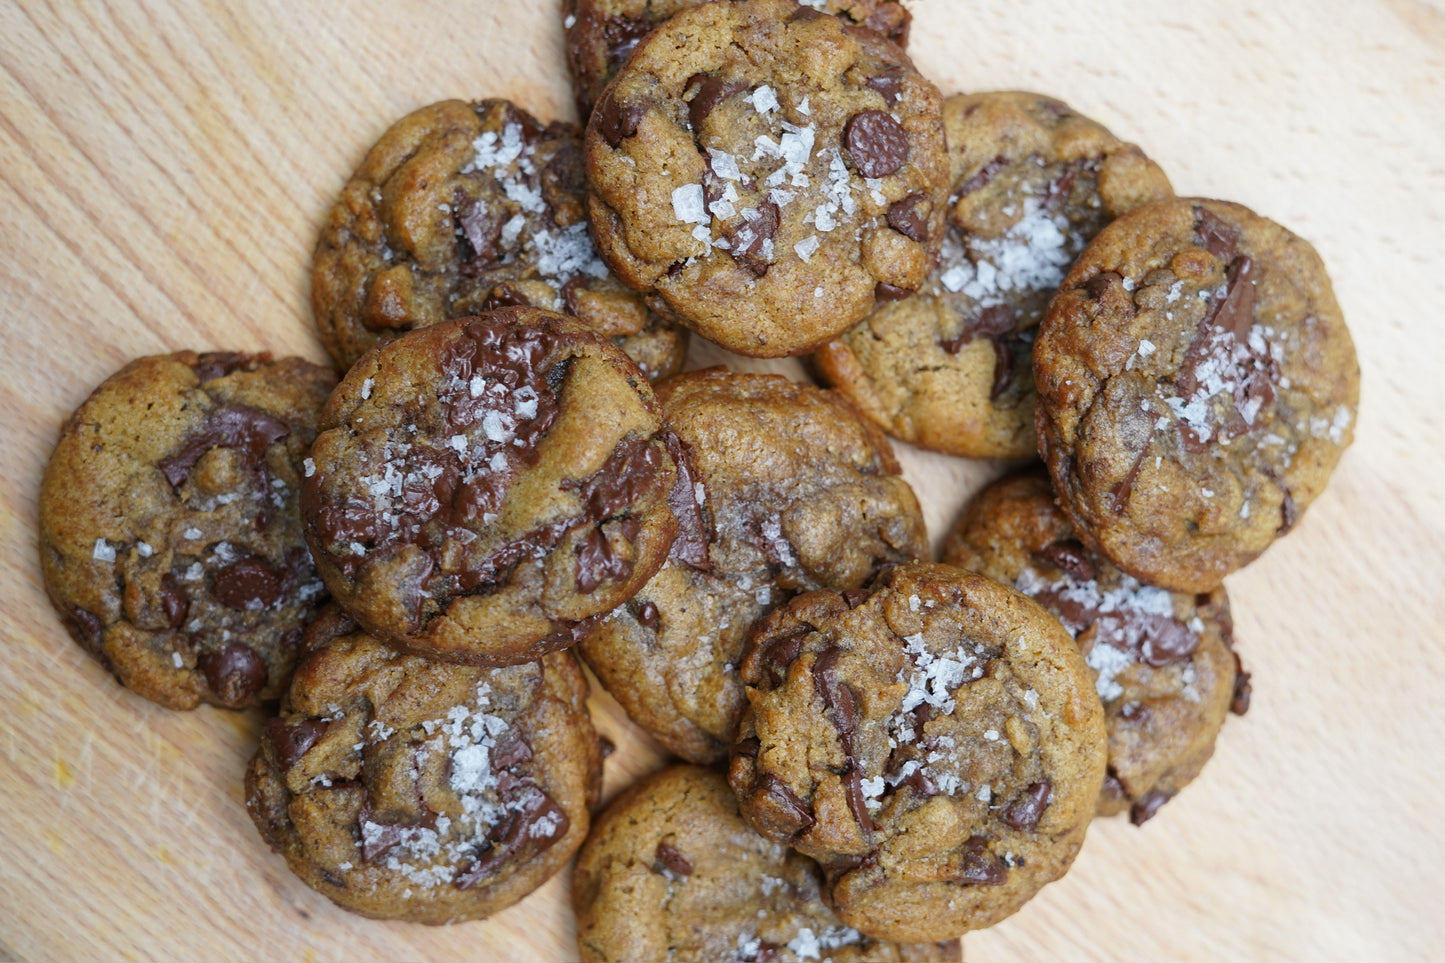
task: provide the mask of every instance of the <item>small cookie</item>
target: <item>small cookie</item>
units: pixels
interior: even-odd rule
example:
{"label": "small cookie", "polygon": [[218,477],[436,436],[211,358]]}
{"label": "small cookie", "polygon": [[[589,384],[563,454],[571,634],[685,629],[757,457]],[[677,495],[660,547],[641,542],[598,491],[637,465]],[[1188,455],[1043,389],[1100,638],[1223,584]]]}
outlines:
{"label": "small cookie", "polygon": [[681,514],[689,519],[662,570],[630,601],[594,627],[579,645],[582,655],[629,715],[671,750],[691,762],[716,762],[725,756],[745,701],[737,672],[747,631],[755,619],[800,592],[820,588],[857,588],[884,566],[924,555],[928,544],[920,508],[884,436],[840,396],[775,375],[739,374],[716,368],[674,376],[656,387],[669,427],[685,445],[691,482]]}
{"label": "small cookie", "polygon": [[601,255],[625,283],[649,295],[650,303],[701,335],[737,353],[764,358],[805,353],[873,311],[876,301],[911,294],[925,279],[942,236],[947,177],[940,95],[896,46],[875,33],[787,0],[744,0],[689,7],[644,38],[618,73],[589,122],[586,139],[591,218]]}
{"label": "small cookie", "polygon": [[1039,442],[1060,503],[1083,544],[1144,582],[1184,592],[1207,592],[1289,530],[1325,485],[1340,455],[1352,440],[1359,390],[1359,368],[1352,341],[1320,258],[1306,241],[1235,203],[1177,198],[1140,207],[1106,228],[1082,254],[1049,309],[1035,346]]}
{"label": "small cookie", "polygon": [[[704,0],[564,0],[563,8],[567,58],[572,75],[579,116],[585,119],[620,66],[643,38],[661,23],[683,9],[696,5]],[[807,0],[806,6],[821,10],[883,35],[901,47],[906,45],[911,16],[899,0]]]}
{"label": "small cookie", "polygon": [[710,769],[679,765],[648,776],[620,795],[599,818],[579,854],[573,884],[580,958],[585,963],[620,963],[645,960],[736,961],[960,961],[960,942],[895,945],[870,938],[841,923],[821,899],[823,878],[816,864],[786,847],[755,834],[740,817],[736,799],[722,774]]}
{"label": "small cookie", "polygon": [[1035,392],[1030,361],[1035,327],[1074,259],[1107,222],[1141,203],[1173,195],[1167,177],[1135,145],[1121,142],[1100,125],[1054,99],[1023,91],[951,96],[943,106],[953,188],[940,261],[915,296],[885,304],[842,337],[823,346],[813,358],[820,375],[897,438],[938,451],[970,457],[1023,457],[1035,454]]}
{"label": "small cookie", "polygon": [[818,592],[801,595],[756,624],[741,670],[750,704],[741,721],[728,775],[746,819],[760,832],[821,862],[829,880],[832,906],[845,923],[871,935],[897,941],[927,942],[991,925],[1014,912],[1042,886],[1062,875],[1073,861],[1094,812],[1105,771],[1105,735],[1099,699],[1079,649],[1054,617],[1028,598],[981,576],[945,565],[913,562],[886,573],[870,591]]}
{"label": "small cookie", "polygon": [[494,669],[440,663],[397,653],[360,630],[334,605],[314,624],[281,713],[269,722],[246,774],[246,808],[262,836],[302,881],[346,909],[368,917],[438,924],[482,918],[516,903],[561,869],[584,840],[601,785],[601,749],[586,710],[587,683],[570,653],[552,653],[535,662]]}
{"label": "small cookie", "polygon": [[570,313],[628,353],[649,378],[663,377],[682,368],[688,333],[650,313],[638,295],[621,285],[598,259],[586,220],[580,128],[560,121],[544,127],[532,116],[504,99],[469,104],[451,99],[421,108],[394,124],[373,147],[329,214],[312,262],[312,304],[323,344],[344,371],[371,347],[413,329],[503,306],[534,306]]}
{"label": "small cookie", "polygon": [[667,500],[678,475],[650,386],[635,365],[610,342],[568,317],[534,308],[508,308],[419,329],[368,353],[346,376],[322,413],[301,502],[318,570],[336,598],[368,632],[415,653],[451,661],[498,666],[523,661],[574,643],[585,622],[630,598],[662,565],[677,526]]}
{"label": "small cookie", "polygon": [[41,564],[47,591],[71,635],[129,689],[168,708],[189,709],[202,702],[236,709],[279,696],[288,680],[304,627],[327,597],[303,538],[298,504],[303,460],[315,434],[318,415],[337,379],[334,371],[294,358],[272,361],[269,355],[185,352],[134,360],[99,386],[65,424],[42,481],[39,502]]}
{"label": "small cookie", "polygon": [[1142,584],[1084,548],[1057,507],[1046,474],[1041,470],[1002,479],[975,497],[945,542],[942,561],[978,572],[1028,595],[1055,615],[1078,641],[1104,706],[1109,752],[1108,772],[1098,807],[1099,815],[1113,815],[1128,809],[1136,826],[1151,817],[1197,775],[1213,753],[1216,736],[1231,708],[1241,713],[1248,708],[1249,680],[1232,648],[1232,624],[1227,593],[1222,585],[1208,594],[1174,593]]}

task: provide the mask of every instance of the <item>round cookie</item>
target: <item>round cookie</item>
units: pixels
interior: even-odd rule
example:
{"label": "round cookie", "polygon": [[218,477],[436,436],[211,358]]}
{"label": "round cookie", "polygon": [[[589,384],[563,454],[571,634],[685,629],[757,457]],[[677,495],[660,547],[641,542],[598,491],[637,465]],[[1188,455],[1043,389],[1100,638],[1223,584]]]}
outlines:
{"label": "round cookie", "polygon": [[579,645],[582,655],[629,715],[672,751],[691,762],[716,762],[725,756],[745,702],[738,670],[747,631],[755,619],[800,592],[820,588],[857,588],[884,566],[924,555],[928,543],[918,503],[884,436],[840,396],[775,375],[739,374],[716,368],[677,375],[656,388],[669,427],[685,445],[691,484],[680,489],[688,497],[678,514],[686,520],[667,563],[633,599],[596,625]]}
{"label": "round cookie", "polygon": [[560,121],[544,127],[531,115],[503,99],[469,104],[452,99],[423,107],[395,123],[373,147],[329,214],[313,258],[312,304],[323,344],[344,371],[373,346],[413,329],[503,306],[530,305],[570,313],[626,351],[650,379],[679,371],[686,355],[687,333],[650,312],[639,297],[615,279],[597,257],[586,219],[580,128]]}
{"label": "round cookie", "polygon": [[584,840],[601,785],[601,749],[585,707],[587,684],[575,659],[568,653],[551,653],[538,661],[500,668],[453,665],[398,653],[363,632],[334,605],[314,624],[280,714],[269,722],[246,774],[246,807],[260,834],[300,879],[347,910],[374,918],[441,924],[485,917],[517,902],[561,869]]}
{"label": "round cookie", "polygon": [[507,308],[416,330],[367,354],[345,377],[322,413],[302,501],[308,536],[320,573],[335,597],[368,632],[415,653],[450,661],[497,665],[526,661],[574,643],[591,620],[631,597],[662,565],[677,526],[667,499],[679,476],[648,381],[622,351],[572,318],[534,308]]}
{"label": "round cookie", "polygon": [[1352,341],[1320,259],[1308,242],[1236,203],[1177,198],[1142,206],[1107,227],[1081,255],[1047,312],[1034,350],[1039,443],[1059,500],[1082,542],[1143,582],[1186,592],[1208,592],[1287,532],[1325,485],[1343,449],[1352,442],[1360,374]]}
{"label": "round cookie", "polygon": [[1231,708],[1246,711],[1251,684],[1232,648],[1232,622],[1227,594],[1222,585],[1209,593],[1175,593],[1143,584],[1082,547],[1057,505],[1045,473],[1036,471],[1004,478],[976,496],[945,541],[942,561],[972,570],[1023,592],[1054,614],[1078,641],[1104,706],[1109,755],[1108,771],[1097,809],[1101,816],[1128,810],[1135,825],[1143,823],[1196,776],[1213,753],[1216,736]]}
{"label": "round cookie", "polygon": [[940,95],[897,47],[877,34],[788,0],[739,0],[684,9],[640,42],[602,98],[585,133],[591,216],[599,251],[621,280],[647,295],[652,306],[730,351],[769,358],[809,351],[873,311],[878,299],[900,298],[924,282],[941,239],[947,183]]}
{"label": "round cookie", "polygon": [[969,457],[1023,457],[1035,454],[1035,397],[1030,360],[1035,327],[1074,259],[1107,222],[1139,204],[1173,194],[1165,174],[1134,145],[1119,141],[1103,127],[1054,99],[1022,91],[949,96],[943,107],[953,188],[939,262],[914,296],[886,304],[814,355],[815,370],[894,436],[931,449]]}
{"label": "round cookie", "polygon": [[303,628],[327,597],[304,541],[298,504],[303,460],[314,436],[317,417],[337,378],[333,371],[295,358],[272,361],[269,355],[184,352],[134,360],[100,385],[66,423],[46,469],[39,495],[40,558],[47,592],[71,635],[127,688],[168,708],[189,709],[202,702],[236,709],[279,696],[289,678]]}
{"label": "round cookie", "polygon": [[821,899],[823,879],[817,865],[785,846],[756,835],[739,816],[736,799],[721,772],[697,767],[677,766],[649,775],[619,796],[598,819],[579,855],[573,882],[580,959],[586,963],[620,963],[643,960],[706,961],[798,961],[824,958],[840,963],[862,961],[957,961],[962,958],[959,942],[896,945],[872,939],[841,923]]}
{"label": "round cookie", "polygon": [[[696,5],[704,0],[564,0],[563,8],[567,58],[572,75],[579,116],[587,118],[608,83],[641,39],[661,23],[681,10]],[[834,15],[883,35],[901,47],[906,44],[911,15],[899,0],[811,0],[806,5]]]}
{"label": "round cookie", "polygon": [[885,574],[870,591],[818,592],[801,595],[756,624],[742,668],[750,705],[741,721],[728,775],[746,819],[760,832],[821,862],[829,880],[831,903],[843,922],[875,937],[898,941],[930,941],[991,925],[1014,912],[1042,886],[1064,874],[1079,849],[1096,804],[1105,772],[1105,731],[1092,676],[1069,634],[1037,603],[984,577],[945,565],[912,562]]}

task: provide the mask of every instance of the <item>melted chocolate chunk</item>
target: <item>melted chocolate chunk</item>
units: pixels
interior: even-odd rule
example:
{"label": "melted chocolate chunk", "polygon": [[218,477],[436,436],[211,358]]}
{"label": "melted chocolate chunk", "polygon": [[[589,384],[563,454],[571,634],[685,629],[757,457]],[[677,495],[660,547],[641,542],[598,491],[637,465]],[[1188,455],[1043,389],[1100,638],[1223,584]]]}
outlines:
{"label": "melted chocolate chunk", "polygon": [[884,301],[896,301],[905,299],[916,293],[913,289],[897,286],[883,282],[878,282],[875,286],[875,298]]}
{"label": "melted chocolate chunk", "polygon": [[995,363],[993,379],[990,390],[990,401],[995,401],[1004,394],[1011,382],[1014,368],[1013,353],[1009,345],[1001,338],[995,337],[990,339],[995,351]]}
{"label": "melted chocolate chunk", "polygon": [[1051,782],[1047,777],[1028,787],[1002,811],[1001,816],[1004,823],[1012,828],[1020,831],[1029,832],[1036,830],[1043,813],[1050,801],[1052,788]]}
{"label": "melted chocolate chunk", "polygon": [[965,345],[980,337],[997,338],[1014,331],[1015,319],[1013,309],[1007,305],[1000,304],[982,308],[976,316],[965,321],[959,334],[951,339],[941,341],[940,345],[951,355],[957,355]]}
{"label": "melted chocolate chunk", "polygon": [[[578,550],[575,583],[579,592],[585,594],[593,592],[601,584],[626,578],[633,570],[633,559],[617,554],[610,540],[601,528],[594,528],[584,539]],[[630,517],[622,520],[621,533],[628,542],[632,542],[640,531],[641,521]]]}
{"label": "melted chocolate chunk", "polygon": [[289,726],[281,717],[274,717],[265,726],[264,735],[271,745],[276,763],[281,770],[289,770],[322,738],[329,724],[320,719],[307,719]]}
{"label": "melted chocolate chunk", "polygon": [[849,609],[854,609],[865,602],[870,596],[867,590],[861,588],[845,589],[841,594]]}
{"label": "melted chocolate chunk", "polygon": [[513,770],[533,760],[534,754],[525,738],[513,731],[506,734],[491,753],[491,764],[494,772],[502,769]]}
{"label": "melted chocolate chunk", "polygon": [[906,131],[890,114],[879,110],[866,110],[853,115],[844,126],[844,145],[854,166],[865,178],[880,178],[893,174],[903,167],[909,157],[909,145]]}
{"label": "melted chocolate chunk", "polygon": [[696,485],[692,472],[691,447],[672,431],[667,431],[663,437],[677,467],[676,481],[668,496],[669,507],[678,521],[678,531],[668,556],[699,570],[709,570],[713,567],[708,553],[709,537],[703,507],[698,503]]}
{"label": "melted chocolate chunk", "polygon": [[792,634],[771,641],[758,653],[762,666],[768,674],[774,686],[781,685],[786,676],[787,669],[799,656],[803,642],[810,633],[809,630],[801,630]]}
{"label": "melted chocolate chunk", "polygon": [[460,185],[453,192],[452,209],[456,228],[460,233],[461,249],[458,253],[459,269],[463,275],[474,275],[500,260],[502,253],[498,244],[504,220],[479,199],[470,197]]}
{"label": "melted chocolate chunk", "polygon": [[891,204],[886,216],[890,228],[917,242],[926,244],[928,237],[927,221],[917,212],[917,206],[927,200],[927,195],[921,192],[917,192]]}
{"label": "melted chocolate chunk", "polygon": [[988,849],[988,839],[979,835],[974,835],[966,841],[962,855],[960,868],[954,880],[964,885],[1000,885],[1007,881],[1007,869],[1002,860]]}
{"label": "melted chocolate chunk", "polygon": [[585,275],[578,275],[565,283],[561,291],[566,312],[572,315],[577,316],[580,303],[580,293],[589,290],[589,277]]}
{"label": "melted chocolate chunk", "polygon": [[[774,963],[779,952],[783,949],[783,945],[764,940],[759,940],[752,963]],[[816,13],[809,8],[801,8],[799,12],[806,10]]]}
{"label": "melted chocolate chunk", "polygon": [[733,755],[751,758],[756,758],[761,746],[760,740],[755,736],[747,737],[735,743],[732,748]]}
{"label": "melted chocolate chunk", "polygon": [[1245,671],[1238,653],[1232,653],[1235,661],[1235,675],[1230,709],[1231,713],[1243,716],[1249,709],[1252,696],[1252,690],[1251,673]]}
{"label": "melted chocolate chunk", "polygon": [[1046,208],[1057,209],[1063,206],[1068,199],[1082,167],[1085,162],[1078,160],[1072,162],[1058,178],[1050,182],[1043,204]]}
{"label": "melted chocolate chunk", "polygon": [[1133,803],[1130,812],[1130,822],[1136,826],[1140,826],[1156,815],[1159,809],[1172,798],[1169,794],[1156,790],[1152,790]]}
{"label": "melted chocolate chunk", "polygon": [[1196,243],[1218,259],[1227,263],[1233,260],[1238,254],[1239,233],[1237,228],[1220,218],[1207,208],[1194,207]]}
{"label": "melted chocolate chunk", "polygon": [[1100,300],[1112,285],[1123,282],[1122,275],[1116,272],[1108,271],[1095,276],[1085,283],[1084,287],[1091,300]]}
{"label": "melted chocolate chunk", "polygon": [[1115,514],[1124,515],[1133,487],[1141,470],[1145,458],[1148,452],[1147,448],[1140,451],[1125,478],[1115,485],[1111,493],[1111,506]]}
{"label": "melted chocolate chunk", "polygon": [[561,484],[563,490],[577,490],[585,506],[585,519],[595,524],[611,517],[643,500],[657,484],[665,465],[663,454],[649,439],[630,439],[618,444],[600,469],[579,482],[564,480]]}
{"label": "melted chocolate chunk", "polygon": [[698,88],[688,106],[689,120],[695,138],[700,135],[705,121],[715,108],[729,97],[750,88],[744,83],[728,81],[704,74],[696,74],[687,81],[686,88]]}
{"label": "melted chocolate chunk", "polygon": [[623,140],[636,134],[638,127],[646,112],[642,104],[633,103],[624,108],[619,107],[614,96],[605,96],[602,104],[598,106],[595,116],[598,131],[614,149],[619,148]]}
{"label": "melted chocolate chunk", "polygon": [[266,450],[273,444],[288,436],[291,428],[270,415],[251,407],[236,403],[226,403],[208,412],[201,428],[186,439],[178,451],[158,462],[158,467],[173,488],[179,489],[201,458],[214,447],[225,447],[238,451],[246,468],[256,477],[258,489],[267,490]]}
{"label": "melted chocolate chunk", "polygon": [[655,851],[657,865],[678,876],[685,877],[690,876],[694,871],[692,863],[678,850],[669,843],[663,841],[658,843]]}
{"label": "melted chocolate chunk", "polygon": [[201,656],[199,665],[211,690],[222,704],[229,706],[240,706],[265,687],[268,679],[268,671],[265,661],[250,647],[240,643],[228,643],[218,651],[209,652]]}
{"label": "melted chocolate chunk", "polygon": [[104,624],[101,618],[85,609],[72,605],[66,611],[69,618],[67,624],[72,636],[89,652],[109,666],[109,660],[103,655]]}
{"label": "melted chocolate chunk", "polygon": [[211,590],[216,599],[230,609],[241,611],[270,608],[278,602],[281,596],[281,577],[260,557],[250,557],[238,561],[224,567],[215,574]]}
{"label": "melted chocolate chunk", "polygon": [[838,730],[841,744],[851,764],[855,764],[853,738],[856,733],[859,717],[856,694],[852,687],[837,677],[836,664],[845,651],[834,645],[816,657],[812,670],[815,691],[827,710],[831,712],[834,726]]}
{"label": "melted chocolate chunk", "polygon": [[1062,539],[1051,543],[1032,555],[1037,558],[1059,569],[1078,581],[1088,581],[1097,578],[1097,571],[1091,558],[1081,542],[1076,539]]}
{"label": "melted chocolate chunk", "polygon": [[866,86],[882,95],[887,103],[891,106],[895,104],[901,96],[903,85],[903,68],[895,66],[869,77],[866,81]]}
{"label": "melted chocolate chunk", "polygon": [[765,796],[770,815],[770,821],[781,825],[790,836],[797,836],[815,823],[815,817],[789,787],[779,778],[771,774],[765,774],[760,781],[758,789]]}
{"label": "melted chocolate chunk", "polygon": [[510,282],[504,282],[495,286],[484,301],[482,307],[483,312],[505,307],[523,307],[532,306],[529,298]]}
{"label": "melted chocolate chunk", "polygon": [[725,230],[724,235],[729,243],[729,251],[739,266],[747,270],[756,277],[763,277],[768,271],[769,263],[763,254],[764,242],[775,238],[781,222],[781,212],[777,204],[768,199],[757,206],[758,217],[752,220],[740,219]]}
{"label": "melted chocolate chunk", "polygon": [[191,367],[198,380],[202,383],[216,379],[239,370],[254,370],[259,364],[270,360],[270,354],[252,355],[230,352],[207,352],[199,355],[196,362]]}
{"label": "melted chocolate chunk", "polygon": [[[1059,619],[1074,637],[1078,637],[1091,626],[1095,628],[1095,645],[1110,645],[1153,667],[1160,667],[1188,659],[1198,647],[1200,637],[1184,623],[1171,616],[1104,601],[1104,592],[1096,588],[1091,592],[1078,591],[1080,584],[1072,577],[1035,588],[1028,593]],[[1089,602],[1090,595],[1098,599],[1103,608]]]}
{"label": "melted chocolate chunk", "polygon": [[172,572],[166,572],[160,580],[160,596],[162,608],[166,615],[168,626],[174,630],[184,624],[189,608],[189,602],[179,579]]}
{"label": "melted chocolate chunk", "polygon": [[612,70],[619,66],[628,58],[635,47],[654,27],[653,22],[647,19],[622,16],[609,16],[602,22],[602,34],[608,67]]}
{"label": "melted chocolate chunk", "polygon": [[571,823],[562,808],[547,794],[535,785],[523,784],[508,795],[506,814],[490,829],[484,844],[485,848],[470,866],[458,873],[453,883],[458,889],[466,890],[485,880],[510,860],[525,861],[548,849],[567,834]]}
{"label": "melted chocolate chunk", "polygon": [[983,188],[1002,170],[1010,163],[1005,156],[999,155],[984,164],[984,166],[964,180],[957,189],[955,196],[960,198]]}
{"label": "melted chocolate chunk", "polygon": [[862,26],[891,40],[901,47],[906,45],[912,16],[901,3],[887,3],[877,8],[863,23]]}
{"label": "melted chocolate chunk", "polygon": [[932,779],[920,768],[912,770],[909,775],[902,780],[902,784],[908,786],[917,796],[925,798],[934,796],[939,794],[939,789]]}
{"label": "melted chocolate chunk", "polygon": [[860,828],[866,836],[872,833],[876,828],[868,811],[862,789],[860,771],[851,764],[849,769],[842,773],[840,777],[849,808]]}

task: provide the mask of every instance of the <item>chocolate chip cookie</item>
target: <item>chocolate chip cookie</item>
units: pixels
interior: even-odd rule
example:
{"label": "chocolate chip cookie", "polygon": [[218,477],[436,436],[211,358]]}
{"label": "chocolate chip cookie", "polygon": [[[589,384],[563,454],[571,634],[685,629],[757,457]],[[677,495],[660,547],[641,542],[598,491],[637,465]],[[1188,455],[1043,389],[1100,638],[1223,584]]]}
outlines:
{"label": "chocolate chip cookie", "polygon": [[685,450],[690,483],[677,489],[684,498],[676,513],[686,521],[665,566],[635,597],[593,628],[579,646],[583,656],[630,716],[672,751],[692,762],[714,762],[725,756],[745,701],[737,671],[747,630],[755,619],[803,590],[857,588],[884,566],[924,555],[928,543],[918,502],[901,473],[886,438],[839,395],[772,375],[734,373],[716,368],[674,376],[656,387],[668,424]]}
{"label": "chocolate chip cookie", "polygon": [[821,347],[813,359],[820,374],[896,437],[940,452],[973,457],[1023,457],[1035,454],[1035,396],[1031,364],[1034,331],[1053,293],[1084,246],[1113,218],[1142,203],[1173,194],[1165,174],[1134,145],[1119,141],[1105,128],[1054,99],[1023,91],[954,95],[943,104],[953,188],[939,263],[913,297],[884,304],[845,335]]}
{"label": "chocolate chip cookie", "polygon": [[315,434],[317,417],[337,378],[333,371],[295,358],[272,361],[269,355],[184,352],[134,360],[99,386],[65,424],[40,486],[39,511],[41,567],[48,593],[71,635],[128,688],[169,708],[190,709],[202,702],[238,709],[281,694],[290,675],[303,628],[327,597],[304,541],[298,504],[303,460]]}
{"label": "chocolate chip cookie", "polygon": [[741,667],[749,701],[733,748],[729,778],[746,819],[761,833],[820,861],[829,880],[831,904],[845,924],[883,939],[920,943],[991,925],[1015,911],[1042,886],[1062,875],[1075,857],[1096,806],[1105,771],[1105,731],[1091,673],[1067,631],[1036,602],[987,578],[949,566],[914,562],[885,573],[871,591],[815,592],[799,596],[757,623]]}
{"label": "chocolate chip cookie", "polygon": [[[642,38],[671,16],[704,0],[564,0],[563,9],[567,59],[570,65],[580,117],[587,118],[608,83]],[[805,6],[832,14],[883,35],[901,47],[906,45],[911,16],[902,3],[895,0],[806,0]]]}
{"label": "chocolate chip cookie", "polygon": [[373,147],[329,214],[313,260],[312,303],[323,343],[344,371],[376,343],[393,339],[405,331],[503,306],[530,305],[569,313],[622,348],[651,379],[679,371],[686,353],[686,331],[661,320],[609,273],[596,254],[586,219],[580,127],[560,122],[544,126],[525,111],[502,99],[469,104],[451,99],[422,108],[395,123]]}
{"label": "chocolate chip cookie", "polygon": [[585,134],[591,218],[601,255],[624,282],[649,295],[649,303],[705,337],[735,352],[764,358],[805,353],[871,313],[878,301],[901,298],[924,282],[941,239],[948,183],[939,93],[896,46],[879,35],[790,0],[743,0],[686,8],[641,41],[602,98]]}
{"label": "chocolate chip cookie", "polygon": [[342,605],[372,634],[415,653],[452,661],[498,666],[523,661],[574,643],[587,622],[631,597],[661,567],[677,527],[668,498],[679,477],[650,385],[622,351],[572,318],[535,308],[506,308],[419,329],[368,353],[345,377],[322,414],[302,498],[308,536],[322,577]]}
{"label": "chocolate chip cookie", "polygon": [[1109,226],[1084,251],[1049,308],[1035,346],[1039,442],[1060,502],[1082,542],[1130,574],[1150,584],[1186,592],[1208,592],[1290,530],[1324,486],[1354,431],[1360,372],[1351,338],[1322,263],[1308,242],[1236,203],[1178,198],[1142,206]]}
{"label": "chocolate chip cookie", "polygon": [[975,497],[945,542],[942,559],[1017,588],[1052,612],[1078,641],[1104,706],[1109,752],[1108,770],[1098,808],[1099,815],[1113,815],[1128,809],[1135,825],[1143,823],[1196,776],[1213,753],[1216,736],[1231,708],[1240,713],[1247,710],[1251,684],[1232,648],[1232,622],[1225,588],[1199,594],[1171,592],[1143,584],[1081,546],[1055,501],[1047,477],[1042,469],[1005,478]]}
{"label": "chocolate chip cookie", "polygon": [[589,832],[589,810],[600,794],[601,750],[585,708],[587,685],[570,653],[551,653],[538,661],[500,668],[453,665],[398,653],[363,632],[334,605],[315,623],[280,714],[269,722],[246,774],[246,807],[262,836],[301,880],[345,909],[370,917],[440,924],[486,917],[517,902],[559,871]]}
{"label": "chocolate chip cookie", "polygon": [[842,923],[820,898],[823,881],[817,865],[783,845],[756,835],[740,817],[736,800],[722,774],[709,769],[679,765],[651,775],[626,790],[601,816],[579,854],[573,884],[580,958],[587,963],[618,963],[647,960],[710,961],[959,961],[961,957],[959,942],[896,945],[871,938]]}

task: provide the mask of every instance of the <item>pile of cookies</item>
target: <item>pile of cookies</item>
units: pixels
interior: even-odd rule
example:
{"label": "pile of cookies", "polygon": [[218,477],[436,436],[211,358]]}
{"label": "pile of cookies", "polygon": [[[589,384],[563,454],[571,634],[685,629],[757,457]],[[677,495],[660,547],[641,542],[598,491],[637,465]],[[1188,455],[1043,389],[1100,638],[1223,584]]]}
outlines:
{"label": "pile of cookies", "polygon": [[[563,25],[585,127],[541,122],[507,101],[439,102],[399,120],[371,150],[328,216],[313,261],[313,304],[320,337],[342,374],[295,359],[194,351],[136,360],[99,387],[66,424],[40,493],[41,552],[47,589],[73,637],[137,694],[177,709],[279,703],[246,774],[247,806],[261,835],[311,887],[364,916],[436,923],[482,918],[515,903],[578,855],[574,894],[582,959],[956,960],[959,934],[1003,919],[1070,866],[1096,813],[1144,822],[1200,772],[1224,719],[1250,703],[1222,581],[1296,524],[1350,441],[1359,389],[1353,346],[1319,258],[1305,241],[1235,203],[1176,197],[1156,163],[1058,101],[1024,92],[942,96],[904,55],[910,15],[896,0],[568,0]],[[933,563],[917,498],[903,479],[887,435],[956,456],[1042,458],[970,503]],[[579,655],[637,724],[685,762],[630,787],[592,824],[605,752],[587,714]],[[747,357],[804,356],[823,387],[721,368],[682,372],[690,332]]]}

